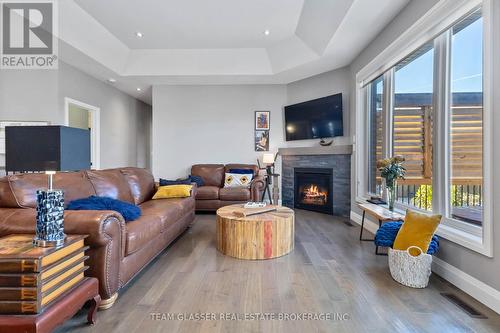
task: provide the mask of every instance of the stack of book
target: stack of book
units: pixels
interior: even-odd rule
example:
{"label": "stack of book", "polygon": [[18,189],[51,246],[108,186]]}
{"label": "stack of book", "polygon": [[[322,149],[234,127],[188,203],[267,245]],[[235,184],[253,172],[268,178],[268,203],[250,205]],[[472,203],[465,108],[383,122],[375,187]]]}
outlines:
{"label": "stack of book", "polygon": [[37,247],[32,244],[33,235],[10,235],[0,238],[0,314],[36,314],[41,312],[49,305],[65,293],[80,283],[84,278],[84,272],[88,267],[83,263],[89,257],[85,255],[85,251],[88,247],[84,246],[84,236],[78,235],[68,235],[63,246],[57,248],[53,247]]}

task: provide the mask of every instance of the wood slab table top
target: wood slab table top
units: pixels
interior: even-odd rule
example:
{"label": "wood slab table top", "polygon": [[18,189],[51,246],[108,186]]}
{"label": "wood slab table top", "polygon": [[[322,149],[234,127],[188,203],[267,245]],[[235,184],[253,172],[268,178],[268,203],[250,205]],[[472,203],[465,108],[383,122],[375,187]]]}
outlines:
{"label": "wood slab table top", "polygon": [[377,218],[378,220],[383,222],[388,221],[404,221],[405,215],[395,212],[391,212],[389,209],[379,205],[377,205],[370,203],[362,203],[364,204],[359,204],[359,207],[364,211]]}

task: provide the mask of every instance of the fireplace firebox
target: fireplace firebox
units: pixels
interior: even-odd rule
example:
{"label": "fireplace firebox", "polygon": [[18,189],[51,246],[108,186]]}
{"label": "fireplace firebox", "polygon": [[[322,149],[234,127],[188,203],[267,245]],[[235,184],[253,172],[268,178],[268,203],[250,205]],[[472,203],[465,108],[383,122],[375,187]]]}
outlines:
{"label": "fireplace firebox", "polygon": [[295,191],[294,207],[302,209],[316,211],[328,214],[333,214],[332,190],[333,178],[333,170],[328,168],[294,168],[294,185]]}

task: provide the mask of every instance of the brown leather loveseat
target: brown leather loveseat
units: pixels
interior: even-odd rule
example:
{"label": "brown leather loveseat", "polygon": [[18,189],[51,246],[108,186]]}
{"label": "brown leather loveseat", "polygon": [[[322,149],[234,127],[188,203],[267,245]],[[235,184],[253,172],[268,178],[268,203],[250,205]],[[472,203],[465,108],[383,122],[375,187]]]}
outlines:
{"label": "brown leather loveseat", "polygon": [[[65,191],[65,204],[77,198],[83,198],[91,195],[106,196],[136,204],[142,209],[142,216],[137,220],[125,223],[123,217],[115,211],[64,211],[64,225],[66,234],[87,234],[86,243],[91,248],[86,252],[90,257],[86,264],[90,267],[86,274],[99,279],[100,294],[103,299],[102,308],[110,307],[117,298],[117,291],[128,283],[132,278],[185,230],[194,219],[195,204],[194,193],[187,198],[151,200],[155,190],[155,184],[153,176],[148,170],[137,168],[121,168],[105,170],[57,173],[54,179],[54,187]],[[35,233],[35,209],[36,203],[35,190],[46,187],[47,177],[43,174],[21,174],[0,178],[0,236],[16,233]]]}
{"label": "brown leather loveseat", "polygon": [[[259,169],[257,165],[249,164],[198,164],[191,167],[191,175],[201,177],[204,182],[204,186],[197,187],[196,200],[196,210],[201,211],[214,211],[223,206],[251,201],[261,201],[262,193],[265,187],[264,177],[259,174]],[[232,169],[251,169],[254,173],[254,178],[251,183],[250,188],[224,188],[225,173]]]}

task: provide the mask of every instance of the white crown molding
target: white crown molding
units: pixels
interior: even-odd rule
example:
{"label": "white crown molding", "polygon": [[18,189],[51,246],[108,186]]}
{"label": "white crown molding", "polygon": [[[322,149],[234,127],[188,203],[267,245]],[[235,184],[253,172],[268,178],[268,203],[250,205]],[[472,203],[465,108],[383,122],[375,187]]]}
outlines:
{"label": "white crown molding", "polygon": [[[72,0],[58,1],[59,26],[57,37],[63,42],[85,54],[100,64],[105,66],[116,73],[121,73],[124,69],[128,59],[130,51],[128,47],[106,29]],[[65,59],[65,55],[62,51],[60,55],[64,60],[72,61],[70,59]]]}

